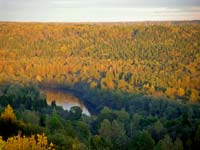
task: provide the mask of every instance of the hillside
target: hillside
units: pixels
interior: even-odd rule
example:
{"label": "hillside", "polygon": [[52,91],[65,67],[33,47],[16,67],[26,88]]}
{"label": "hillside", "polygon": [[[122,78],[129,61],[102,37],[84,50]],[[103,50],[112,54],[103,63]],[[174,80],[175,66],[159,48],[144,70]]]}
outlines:
{"label": "hillside", "polygon": [[0,146],[0,150],[24,149],[37,150],[53,149],[66,150],[198,150],[200,146],[200,27],[199,21],[185,22],[180,22],[107,23],[28,23],[0,22]]}
{"label": "hillside", "polygon": [[131,23],[83,24],[61,24],[51,23],[47,24],[35,23],[8,23],[0,22],[0,82],[14,81],[25,82],[30,81],[45,85],[50,84],[79,89],[97,89],[113,91],[114,90],[131,93],[141,93],[147,95],[166,97],[172,99],[182,99],[188,101],[199,101],[200,79],[200,24],[193,22],[188,22],[172,23],[168,22],[152,23]]}

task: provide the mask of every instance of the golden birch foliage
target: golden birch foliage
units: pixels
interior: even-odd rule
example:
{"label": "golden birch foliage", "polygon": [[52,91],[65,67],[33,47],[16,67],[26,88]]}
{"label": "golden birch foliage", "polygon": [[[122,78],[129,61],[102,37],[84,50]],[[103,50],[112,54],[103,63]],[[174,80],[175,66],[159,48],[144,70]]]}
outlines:
{"label": "golden birch foliage", "polygon": [[196,102],[199,98],[198,94],[199,96],[199,94],[197,90],[193,89],[191,90],[190,101],[192,102]]}
{"label": "golden birch foliage", "polygon": [[179,88],[177,92],[178,96],[181,96],[185,95],[185,90],[183,88]]}
{"label": "golden birch foliage", "polygon": [[47,137],[43,134],[38,134],[37,136],[33,135],[30,137],[24,137],[26,136],[21,137],[20,135],[8,138],[7,141],[3,141],[1,136],[0,139],[0,150],[52,150],[54,149],[54,145],[51,143],[49,146],[47,139]]}
{"label": "golden birch foliage", "polygon": [[1,119],[5,120],[9,120],[14,121],[16,120],[16,117],[13,111],[13,108],[8,104],[4,111],[1,115]]}

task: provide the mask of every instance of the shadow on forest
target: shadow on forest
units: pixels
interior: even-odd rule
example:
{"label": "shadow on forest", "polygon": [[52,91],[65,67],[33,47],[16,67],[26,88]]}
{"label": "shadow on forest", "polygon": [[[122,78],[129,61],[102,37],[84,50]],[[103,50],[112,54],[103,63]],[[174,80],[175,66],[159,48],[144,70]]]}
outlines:
{"label": "shadow on forest", "polygon": [[[151,115],[159,117],[167,116],[167,118],[175,118],[178,116],[180,116],[187,106],[188,107],[198,107],[199,105],[198,103],[194,104],[185,102],[181,100],[171,100],[164,97],[154,97],[145,95],[138,93],[126,93],[119,90],[101,90],[100,88],[90,89],[88,84],[84,82],[79,82],[72,86],[66,85],[61,85],[53,83],[54,84],[48,83],[49,84],[40,83],[39,85],[35,83],[27,83],[27,87],[30,88],[36,89],[36,93],[32,93],[38,96],[41,88],[48,88],[65,91],[72,94],[73,95],[79,99],[84,104],[91,114],[96,115],[105,107],[107,107],[111,109],[118,110],[124,109],[131,114],[137,113],[141,113],[141,111],[143,115]],[[7,83],[2,85],[0,86],[2,87],[11,85],[14,83]]]}
{"label": "shadow on forest", "polygon": [[[16,120],[14,124],[6,121],[0,121],[1,126],[0,135],[3,135],[5,139],[10,136],[17,134],[18,130],[22,131],[22,134],[29,135],[39,133],[47,133],[49,140],[56,144],[61,150],[61,147],[67,148],[73,144],[73,142],[69,143],[65,141],[70,138],[77,137],[86,145],[99,147],[99,145],[91,145],[94,143],[89,139],[95,140],[97,137],[103,139],[104,143],[109,142],[111,149],[116,149],[117,146],[121,149],[129,147],[135,147],[134,141],[140,141],[140,138],[148,141],[150,139],[153,148],[155,143],[159,147],[159,141],[162,140],[169,139],[169,136],[167,138],[163,135],[169,135],[174,141],[178,136],[185,143],[191,138],[194,146],[197,143],[193,137],[198,133],[197,130],[200,116],[199,109],[200,107],[198,103],[194,104],[186,103],[176,100],[176,101],[158,97],[158,98],[137,94],[124,93],[118,90],[114,91],[95,89],[89,89],[88,85],[84,83],[78,83],[72,87],[54,84],[43,84],[27,83],[26,85],[22,85],[10,83],[0,85],[0,112],[9,104],[12,106],[19,118],[20,118],[26,123]],[[96,117],[89,117],[82,115],[82,110],[78,107],[73,108],[68,112],[52,103],[48,106],[46,100],[41,94],[39,89],[45,86],[46,87],[63,90],[72,94],[81,100],[87,107],[92,115]],[[116,131],[115,135],[107,142],[107,136],[112,129]],[[118,142],[115,141],[116,137],[121,141],[124,140],[124,146],[117,145]],[[104,136],[104,128],[106,132]],[[62,136],[62,140],[58,138]],[[12,128],[13,125],[17,128]],[[4,133],[3,131],[10,131]]]}
{"label": "shadow on forest", "polygon": [[168,99],[165,97],[157,97],[149,96],[138,93],[129,93],[123,92],[119,90],[102,90],[99,88],[92,89],[90,88],[88,83],[84,82],[79,82],[72,86],[68,86],[56,84],[42,84],[38,85],[41,87],[45,87],[54,88],[58,90],[63,90],[71,93],[83,102],[91,114],[98,114],[104,107],[108,107],[112,109],[121,110],[122,108],[126,110],[128,112],[132,114],[142,111],[144,115],[154,115],[160,117],[161,117],[167,114],[168,118],[175,118],[180,115],[186,106],[187,105],[193,105],[182,100],[172,100]]}

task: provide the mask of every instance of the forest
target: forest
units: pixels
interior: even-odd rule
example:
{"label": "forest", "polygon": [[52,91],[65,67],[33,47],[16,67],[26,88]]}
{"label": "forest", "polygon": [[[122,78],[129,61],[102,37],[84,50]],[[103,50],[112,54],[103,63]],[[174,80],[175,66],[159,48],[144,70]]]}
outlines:
{"label": "forest", "polygon": [[[28,23],[0,22],[0,145],[0,149],[5,150],[15,148],[41,150],[45,149],[94,150],[189,150],[200,148],[200,26],[199,22],[153,22],[131,23]],[[65,110],[54,102],[48,105],[45,96],[39,91],[43,87],[54,88],[69,91],[83,102],[90,112],[91,116],[83,115],[80,107],[75,106],[69,111]]]}

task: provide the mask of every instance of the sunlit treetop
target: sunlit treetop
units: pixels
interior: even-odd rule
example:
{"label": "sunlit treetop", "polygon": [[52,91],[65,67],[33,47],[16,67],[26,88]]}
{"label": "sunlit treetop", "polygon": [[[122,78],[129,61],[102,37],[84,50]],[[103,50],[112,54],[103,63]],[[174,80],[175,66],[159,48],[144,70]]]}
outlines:
{"label": "sunlit treetop", "polygon": [[13,111],[13,108],[8,104],[4,111],[1,115],[1,119],[5,120],[9,120],[14,121],[16,120],[16,117]]}

